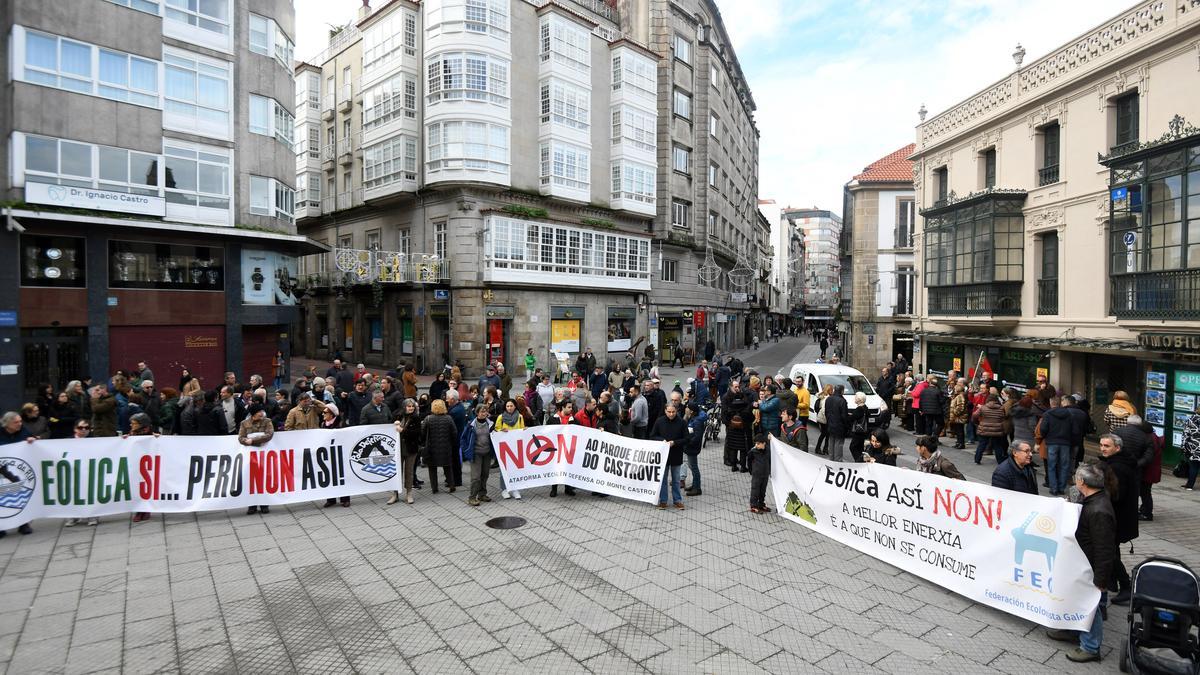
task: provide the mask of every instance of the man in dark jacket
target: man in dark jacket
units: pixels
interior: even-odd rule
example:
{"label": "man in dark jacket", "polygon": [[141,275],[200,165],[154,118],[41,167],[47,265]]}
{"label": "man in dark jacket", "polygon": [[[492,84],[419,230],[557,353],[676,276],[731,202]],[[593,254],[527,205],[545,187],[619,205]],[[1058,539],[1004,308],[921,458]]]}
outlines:
{"label": "man in dark jacket", "polygon": [[895,383],[895,379],[892,374],[891,370],[886,366],[881,369],[881,375],[875,385],[876,393],[886,402],[891,402],[891,397],[894,393]]}
{"label": "man in dark jacket", "polygon": [[1035,471],[1031,466],[1033,453],[1031,444],[1026,441],[1014,441],[1009,447],[1008,451],[1009,457],[994,470],[991,480],[992,486],[996,487],[1034,495],[1038,495],[1038,484]]}
{"label": "man in dark jacket", "polygon": [[393,414],[390,408],[386,405],[385,394],[380,390],[375,390],[372,394],[371,401],[362,408],[357,417],[358,425],[389,424],[392,420]]}
{"label": "man in dark jacket", "polygon": [[348,395],[354,388],[355,380],[355,373],[349,369],[345,363],[342,363],[340,368],[334,377],[335,383],[336,393],[340,394],[344,393]]}
{"label": "man in dark jacket", "polygon": [[215,405],[212,413],[215,417],[216,426],[220,435],[236,435],[242,422],[247,416],[246,407],[242,399],[234,394],[234,390],[230,386],[226,385],[221,387],[218,400]]}
{"label": "man in dark jacket", "polygon": [[717,396],[723,398],[728,390],[730,382],[732,378],[732,373],[727,363],[721,363],[716,367],[715,378],[715,382],[717,390]]}
{"label": "man in dark jacket", "polygon": [[1116,538],[1116,519],[1110,497],[1105,490],[1105,477],[1102,468],[1097,465],[1086,464],[1079,467],[1075,474],[1075,486],[1083,497],[1082,508],[1075,536],[1091,567],[1094,585],[1100,590],[1100,601],[1089,631],[1080,633],[1064,630],[1051,630],[1047,632],[1051,638],[1068,642],[1078,642],[1078,647],[1065,655],[1068,659],[1075,662],[1099,661],[1099,652],[1103,636],[1104,609],[1106,604],[1108,584],[1114,568],[1119,562]]}
{"label": "man in dark jacket", "polygon": [[1155,455],[1153,440],[1142,428],[1142,417],[1136,414],[1132,414],[1127,417],[1125,426],[1116,429],[1112,432],[1122,439],[1123,452],[1131,456],[1136,462],[1138,475],[1141,476],[1148,464],[1153,460]]}
{"label": "man in dark jacket", "polygon": [[589,376],[588,384],[593,398],[598,400],[601,393],[608,389],[609,379],[602,366],[596,366]]}
{"label": "man in dark jacket", "polygon": [[[751,442],[752,426],[753,420],[752,407],[754,399],[751,393],[743,389],[739,380],[732,380],[727,391],[721,399],[722,422],[726,430],[725,449],[725,464],[732,467],[732,471],[749,471],[748,453]],[[735,415],[741,420],[741,428],[733,428],[733,419]]]}
{"label": "man in dark jacket", "polygon": [[354,383],[353,390],[346,397],[346,426],[352,426],[360,424],[359,417],[360,413],[365,406],[369,405],[372,399],[372,395],[367,392],[367,383],[360,379],[358,382]]}
{"label": "man in dark jacket", "polygon": [[648,410],[648,428],[652,430],[658,420],[663,414],[667,401],[666,395],[661,388],[661,382],[656,379],[643,384],[643,395],[646,399]]}
{"label": "man in dark jacket", "polygon": [[843,461],[843,456],[845,441],[850,429],[850,420],[848,406],[844,396],[844,385],[836,385],[833,395],[825,399],[824,404],[828,442],[827,446],[831,461],[838,462]]}
{"label": "man in dark jacket", "polygon": [[1048,482],[1051,496],[1056,496],[1065,494],[1070,473],[1072,440],[1074,436],[1073,427],[1078,426],[1069,409],[1062,406],[1059,397],[1052,397],[1051,408],[1043,414],[1041,422],[1041,435],[1046,445]]}
{"label": "man in dark jacket", "polygon": [[[1122,437],[1114,433],[1100,436],[1100,453],[1103,459],[1101,463],[1113,472],[1117,482],[1117,495],[1111,495],[1116,522],[1116,539],[1118,544],[1129,542],[1138,537],[1138,501],[1141,472],[1138,468],[1136,459],[1128,450],[1124,449]],[[1131,586],[1129,574],[1120,559],[1118,549],[1113,569],[1118,592],[1117,596],[1112,599],[1113,604],[1128,604],[1131,593]]]}
{"label": "man in dark jacket", "polygon": [[927,380],[928,384],[920,393],[919,403],[920,413],[924,421],[926,435],[938,437],[943,426],[946,410],[946,395],[938,385],[938,378],[934,375],[929,375]]}

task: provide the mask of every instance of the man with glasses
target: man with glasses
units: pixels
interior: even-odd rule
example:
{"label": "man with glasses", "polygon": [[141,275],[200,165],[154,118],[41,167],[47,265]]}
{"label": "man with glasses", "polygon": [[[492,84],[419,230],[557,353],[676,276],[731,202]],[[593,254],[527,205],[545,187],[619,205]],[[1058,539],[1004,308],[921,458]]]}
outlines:
{"label": "man with glasses", "polygon": [[1033,452],[1030,442],[1019,440],[1011,443],[1008,450],[1010,456],[996,468],[992,475],[991,484],[995,487],[1036,495],[1038,494],[1038,483],[1035,470],[1031,467]]}

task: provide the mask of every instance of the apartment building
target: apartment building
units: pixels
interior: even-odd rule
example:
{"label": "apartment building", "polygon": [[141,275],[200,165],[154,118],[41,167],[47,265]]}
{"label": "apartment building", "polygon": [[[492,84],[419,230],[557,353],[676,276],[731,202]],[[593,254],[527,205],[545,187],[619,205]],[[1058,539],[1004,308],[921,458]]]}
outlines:
{"label": "apartment building", "polygon": [[[336,251],[302,261],[304,352],[391,366],[403,359],[427,371],[460,360],[472,373],[495,359],[515,364],[531,348],[541,363],[590,348],[600,358],[616,358],[635,345],[695,349],[707,339],[744,340],[754,277],[742,281],[742,302],[733,304],[725,274],[737,266],[733,246],[720,253],[720,241],[741,241],[746,261],[756,257],[753,209],[734,222],[732,197],[753,204],[757,179],[728,164],[712,174],[727,187],[713,186],[713,250],[703,274],[707,225],[693,222],[691,204],[710,210],[704,176],[666,178],[671,138],[684,138],[707,165],[707,138],[741,138],[729,151],[757,164],[757,133],[744,122],[753,109],[744,82],[731,79],[727,38],[693,16],[679,42],[669,39],[650,15],[625,4],[595,1],[435,0],[417,3],[395,0],[364,9],[357,21],[336,31],[323,53],[297,67],[297,182],[301,191],[300,230]],[[715,73],[721,97],[703,94],[697,117],[672,114],[663,74],[701,70],[705,84]],[[671,180],[687,187],[688,210],[672,209]],[[670,237],[687,230],[689,247],[671,244]]]}
{"label": "apartment building", "polygon": [[908,158],[915,150],[915,144],[909,144],[872,163],[848,182],[844,189],[844,225],[841,239],[843,272],[849,272],[850,282],[843,290],[848,292],[849,306],[844,315],[850,323],[846,349],[850,362],[865,372],[874,372],[901,354],[911,363],[913,340],[911,321],[914,307],[915,273],[913,254],[913,238],[916,213],[912,179],[914,163]]}
{"label": "apartment building", "polygon": [[0,379],[0,403],[7,410],[44,382],[59,388],[86,375],[103,382],[116,370],[147,361],[163,385],[177,383],[184,367],[214,386],[228,368],[243,378],[252,373],[269,374],[276,349],[289,353],[289,329],[296,316],[296,256],[320,249],[295,233],[294,206],[292,43],[294,12],[288,0],[212,0],[198,4],[140,0],[12,1],[0,3],[0,21],[8,47],[0,56],[6,78],[0,102],[0,160],[8,169],[0,179],[7,223],[0,236],[0,358]]}
{"label": "apartment building", "polygon": [[1200,170],[1200,130],[1188,122],[1200,119],[1200,9],[1193,3],[1141,2],[1027,65],[1022,49],[1014,53],[1015,71],[923,123],[917,128],[914,180],[920,214],[915,249],[922,286],[916,307],[917,360],[929,371],[980,367],[1015,387],[1029,386],[1042,373],[1061,390],[1081,393],[1091,400],[1097,419],[1115,391],[1124,390],[1176,449],[1182,419],[1196,404],[1200,386]]}
{"label": "apartment building", "polygon": [[802,279],[804,318],[807,323],[830,323],[840,316],[842,273],[839,247],[842,230],[842,218],[830,211],[817,208],[805,209],[787,207],[781,210],[781,218],[787,221],[789,227],[803,233],[804,275]]}

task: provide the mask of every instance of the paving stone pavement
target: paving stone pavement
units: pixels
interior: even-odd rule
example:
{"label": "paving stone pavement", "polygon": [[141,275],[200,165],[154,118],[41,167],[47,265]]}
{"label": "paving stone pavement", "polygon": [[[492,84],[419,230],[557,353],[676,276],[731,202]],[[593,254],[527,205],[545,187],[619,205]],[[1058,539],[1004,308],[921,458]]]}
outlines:
{"label": "paving stone pavement", "polygon": [[[1112,651],[1125,635],[1123,612],[1115,607],[1107,624],[1102,664],[1072,665],[1037,626],[968,600],[772,515],[754,517],[748,508],[748,475],[726,470],[718,447],[710,444],[701,455],[705,492],[679,511],[590,496],[548,498],[548,489],[526,490],[522,501],[495,501],[472,509],[464,493],[420,493],[414,505],[385,506],[386,493],[355,499],[351,508],[322,509],[318,502],[279,507],[264,517],[234,511],[160,517],[136,525],[115,516],[94,527],[65,528],[55,521],[35,521],[35,534],[0,540],[0,660],[11,673],[171,672],[562,673],[951,672],[955,673],[1116,672]],[[1174,555],[1200,568],[1195,493],[1182,493],[1173,479],[1158,487],[1156,522],[1145,524],[1127,565],[1152,552]],[[814,351],[809,340],[789,340],[742,356],[768,373]],[[499,515],[519,515],[530,522],[519,530],[491,530],[483,522]],[[958,465],[974,479],[985,479],[990,470],[959,452]],[[901,437],[902,464],[912,461],[911,438]]]}

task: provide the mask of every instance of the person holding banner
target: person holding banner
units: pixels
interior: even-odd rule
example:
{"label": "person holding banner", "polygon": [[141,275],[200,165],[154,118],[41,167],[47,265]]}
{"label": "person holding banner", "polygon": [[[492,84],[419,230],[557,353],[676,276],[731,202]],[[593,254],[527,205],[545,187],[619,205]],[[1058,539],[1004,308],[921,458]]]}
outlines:
{"label": "person holding banner", "polygon": [[674,403],[668,403],[663,410],[663,416],[657,420],[650,434],[650,440],[659,440],[668,442],[668,456],[666,466],[667,471],[661,486],[657,508],[666,510],[668,483],[670,488],[675,509],[684,509],[683,497],[680,490],[680,468],[683,462],[683,452],[688,440],[687,426]]}
{"label": "person holding banner", "polygon": [[[415,479],[416,464],[420,451],[421,428],[418,403],[413,399],[408,398],[403,401],[394,422],[394,426],[401,444],[401,452],[403,476],[406,503],[411,505],[414,501],[414,495],[413,490]],[[387,501],[387,505],[396,504],[400,499],[399,491],[393,491],[392,497]]]}
{"label": "person holding banner", "polygon": [[1111,500],[1105,489],[1105,474],[1099,466],[1092,464],[1084,464],[1077,468],[1074,477],[1075,487],[1083,498],[1081,510],[1075,536],[1091,567],[1092,582],[1100,591],[1099,604],[1090,629],[1086,632],[1063,630],[1048,630],[1047,635],[1053,639],[1068,642],[1078,642],[1078,648],[1066,653],[1066,658],[1074,662],[1087,662],[1100,660],[1099,650],[1102,643],[1108,584],[1118,560],[1119,553],[1116,538],[1116,519]]}
{"label": "person holding banner", "polygon": [[[248,415],[241,423],[238,430],[238,440],[241,445],[260,447],[269,442],[273,438],[274,429],[271,421],[267,416],[264,408],[261,404],[255,403],[248,408]],[[256,513],[269,514],[269,505],[252,505],[247,510],[247,515],[252,515]]]}
{"label": "person holding banner", "polygon": [[[518,401],[514,399],[510,399],[505,402],[504,411],[496,421],[493,429],[497,432],[502,432],[514,430],[521,430],[526,428],[526,422],[525,415],[519,410]],[[501,498],[506,499],[522,499],[521,494],[519,490],[508,491],[506,485],[502,471],[500,475]]]}

